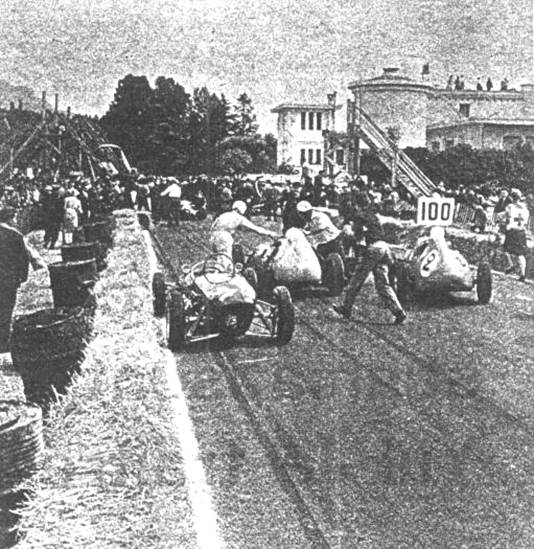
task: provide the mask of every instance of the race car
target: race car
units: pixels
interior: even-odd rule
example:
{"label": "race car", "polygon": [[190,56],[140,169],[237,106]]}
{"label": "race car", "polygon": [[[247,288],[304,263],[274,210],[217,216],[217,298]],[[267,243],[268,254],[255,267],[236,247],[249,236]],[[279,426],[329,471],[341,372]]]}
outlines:
{"label": "race car", "polygon": [[330,253],[327,257],[323,257],[316,253],[302,231],[297,228],[290,228],[282,238],[276,240],[271,244],[262,244],[246,255],[242,244],[234,244],[232,253],[234,262],[241,263],[248,269],[255,273],[257,279],[256,290],[260,296],[268,295],[276,285],[283,285],[292,290],[298,290],[308,287],[327,287],[330,296],[337,296],[342,293],[345,281],[344,262],[339,253]]}
{"label": "race car", "polygon": [[255,280],[255,274],[249,270],[241,271],[226,254],[216,253],[210,255],[203,261],[182,268],[183,275],[177,285],[166,285],[163,273],[155,272],[152,283],[154,312],[156,316],[166,316],[167,340],[169,348],[174,352],[183,348],[188,344],[218,337],[225,343],[231,343],[236,338],[250,332],[257,336],[266,336],[272,338],[280,345],[285,345],[290,341],[294,330],[294,308],[289,291],[284,286],[278,286],[273,289],[269,301],[259,300],[250,282]]}
{"label": "race car", "polygon": [[492,274],[490,265],[486,262],[481,262],[475,273],[461,253],[450,248],[445,238],[445,233],[443,227],[436,226],[416,229],[404,235],[404,242],[398,246],[391,246],[395,260],[394,277],[396,281],[397,296],[403,305],[410,305],[421,294],[471,291],[476,288],[478,302],[482,304],[489,303],[492,293]]}

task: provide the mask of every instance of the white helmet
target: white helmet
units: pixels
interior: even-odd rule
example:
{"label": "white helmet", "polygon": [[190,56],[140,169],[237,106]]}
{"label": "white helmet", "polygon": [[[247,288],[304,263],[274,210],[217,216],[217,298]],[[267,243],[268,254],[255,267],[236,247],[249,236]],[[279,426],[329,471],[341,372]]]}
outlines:
{"label": "white helmet", "polygon": [[301,200],[303,201],[298,202],[296,206],[297,211],[301,213],[305,213],[311,211],[312,209],[311,203],[305,200]]}
{"label": "white helmet", "polygon": [[239,200],[234,202],[231,209],[237,211],[240,215],[245,215],[247,208],[247,204],[243,201]]}

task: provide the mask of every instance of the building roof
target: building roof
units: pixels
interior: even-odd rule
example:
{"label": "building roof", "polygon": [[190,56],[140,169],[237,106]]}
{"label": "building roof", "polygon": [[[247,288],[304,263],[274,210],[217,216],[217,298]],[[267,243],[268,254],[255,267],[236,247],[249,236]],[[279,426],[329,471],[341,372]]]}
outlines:
{"label": "building roof", "polygon": [[349,83],[348,88],[352,90],[359,88],[385,88],[389,89],[394,88],[412,89],[423,90],[428,90],[433,87],[427,82],[416,81],[406,76],[399,73],[399,69],[395,67],[387,67],[383,69],[383,74],[374,78],[360,80]]}
{"label": "building roof", "polygon": [[534,126],[534,119],[514,119],[492,118],[467,118],[464,120],[447,123],[442,123],[430,124],[427,126],[427,130],[433,130],[466,126],[473,125],[481,125],[514,126]]}
{"label": "building roof", "polygon": [[[333,106],[326,104],[298,103],[283,103],[271,109],[271,112],[275,113],[287,110],[318,111],[331,111]],[[342,109],[342,105],[336,105],[336,110]]]}

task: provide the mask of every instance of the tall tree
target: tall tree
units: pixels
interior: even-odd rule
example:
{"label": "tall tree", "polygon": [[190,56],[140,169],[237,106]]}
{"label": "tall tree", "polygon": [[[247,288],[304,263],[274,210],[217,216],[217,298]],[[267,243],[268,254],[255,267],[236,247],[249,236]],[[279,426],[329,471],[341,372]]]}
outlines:
{"label": "tall tree", "polygon": [[252,101],[246,93],[242,93],[238,98],[235,108],[234,120],[232,128],[232,133],[235,135],[245,136],[257,133],[258,127],[252,104]]}
{"label": "tall tree", "polygon": [[150,132],[152,124],[151,109],[154,93],[145,76],[134,76],[130,74],[119,81],[113,100],[107,112],[102,118],[101,122],[105,130],[112,141],[122,147],[131,162],[135,165],[139,165],[147,160],[145,142],[146,137]]}

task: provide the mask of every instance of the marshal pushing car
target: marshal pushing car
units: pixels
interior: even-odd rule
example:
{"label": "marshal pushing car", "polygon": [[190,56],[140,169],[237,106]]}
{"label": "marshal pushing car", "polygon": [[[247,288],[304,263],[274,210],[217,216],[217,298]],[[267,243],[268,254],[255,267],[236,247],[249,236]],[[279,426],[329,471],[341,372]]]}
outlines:
{"label": "marshal pushing car", "polygon": [[230,257],[222,253],[210,254],[204,261],[182,268],[182,275],[178,283],[173,285],[166,284],[163,273],[155,273],[152,284],[154,309],[155,316],[166,316],[167,340],[169,348],[174,351],[180,350],[190,343],[203,341],[218,337],[226,343],[230,343],[238,337],[250,333],[271,338],[279,345],[287,344],[293,335],[295,320],[294,308],[289,291],[283,286],[274,287],[268,300],[258,300],[254,287],[255,273],[235,264]]}

